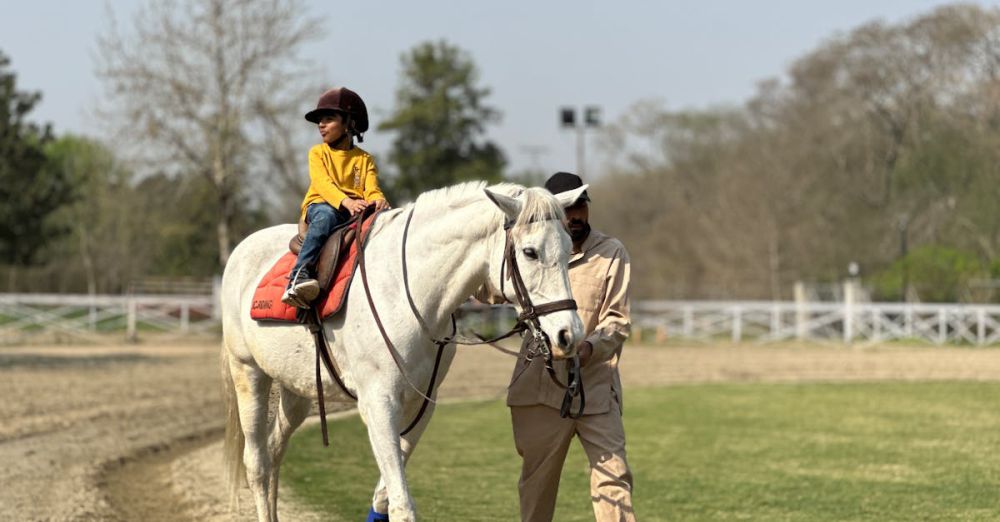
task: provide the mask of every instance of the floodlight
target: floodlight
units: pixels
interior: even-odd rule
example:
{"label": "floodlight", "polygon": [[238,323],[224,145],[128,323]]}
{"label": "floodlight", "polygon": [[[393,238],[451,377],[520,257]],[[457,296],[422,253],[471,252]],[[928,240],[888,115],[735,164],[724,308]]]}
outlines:
{"label": "floodlight", "polygon": [[561,109],[561,123],[563,127],[576,127],[576,114],[574,108],[567,108],[565,107]]}

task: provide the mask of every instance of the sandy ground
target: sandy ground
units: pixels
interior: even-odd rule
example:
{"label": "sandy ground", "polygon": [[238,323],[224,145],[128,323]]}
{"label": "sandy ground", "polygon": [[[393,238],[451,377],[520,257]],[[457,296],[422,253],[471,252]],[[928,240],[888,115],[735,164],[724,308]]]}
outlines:
{"label": "sandy ground", "polygon": [[[0,478],[0,520],[231,520],[221,468],[222,413],[217,342],[146,346],[90,346],[3,348],[0,352]],[[625,388],[680,383],[741,381],[914,380],[954,379],[973,380],[1000,380],[1000,350],[945,347],[846,347],[839,345],[681,345],[660,347],[628,346],[621,366]],[[502,397],[512,361],[509,357],[484,347],[462,348],[440,393],[443,399]],[[300,506],[285,492],[279,510],[284,520],[320,520]],[[236,520],[254,520],[249,494],[245,494]]]}

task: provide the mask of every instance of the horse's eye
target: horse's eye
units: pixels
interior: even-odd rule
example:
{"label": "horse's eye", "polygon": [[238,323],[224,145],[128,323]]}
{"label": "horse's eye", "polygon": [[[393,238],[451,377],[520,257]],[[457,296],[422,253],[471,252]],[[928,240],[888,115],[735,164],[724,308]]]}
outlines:
{"label": "horse's eye", "polygon": [[530,259],[537,260],[538,256],[537,252],[534,248],[528,247],[529,248],[524,248],[522,251],[525,256]]}

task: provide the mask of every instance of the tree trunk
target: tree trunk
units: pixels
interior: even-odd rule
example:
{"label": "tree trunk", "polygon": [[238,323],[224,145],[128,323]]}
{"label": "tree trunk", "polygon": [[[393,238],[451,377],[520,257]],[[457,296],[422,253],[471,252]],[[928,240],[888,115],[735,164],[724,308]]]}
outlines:
{"label": "tree trunk", "polygon": [[780,300],[781,295],[780,272],[781,268],[779,246],[778,231],[776,228],[772,228],[768,243],[769,243],[769,258],[771,295],[771,299],[775,301]]}
{"label": "tree trunk", "polygon": [[[86,226],[78,226],[78,232],[80,240],[79,244],[82,264],[86,275],[88,295],[96,295],[97,291],[96,271],[92,256],[89,249],[89,239]],[[82,219],[77,223],[83,223]]]}
{"label": "tree trunk", "polygon": [[220,267],[225,267],[230,253],[230,230],[229,225],[231,213],[232,196],[230,187],[235,185],[228,171],[224,159],[219,151],[224,150],[224,146],[221,142],[216,145],[217,151],[213,159],[212,178],[217,194],[218,207],[217,236]]}
{"label": "tree trunk", "polygon": [[228,219],[229,211],[226,209],[227,203],[223,200],[228,199],[222,194],[220,194],[220,213],[217,224],[217,236],[219,251],[219,259],[220,267],[225,267],[230,253],[230,233]]}

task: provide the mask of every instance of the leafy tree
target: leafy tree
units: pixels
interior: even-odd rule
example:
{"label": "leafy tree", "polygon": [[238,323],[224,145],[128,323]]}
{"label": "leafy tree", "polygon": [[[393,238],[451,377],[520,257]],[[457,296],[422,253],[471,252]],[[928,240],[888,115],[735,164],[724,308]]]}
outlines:
{"label": "leafy tree", "polygon": [[[159,231],[155,243],[149,246],[153,256],[147,268],[149,274],[173,277],[209,277],[217,273],[217,262],[210,256],[206,256],[204,252],[211,252],[216,239],[212,225],[216,217],[212,203],[214,196],[214,187],[204,178],[192,177],[179,184],[168,176],[160,174],[145,179],[136,187],[145,204],[151,209],[148,218],[152,227]],[[262,211],[254,209],[243,195],[243,200],[235,202],[236,206],[243,209],[232,230],[235,236],[242,237],[267,225],[267,220]]]}
{"label": "leafy tree", "polygon": [[478,71],[471,58],[458,47],[439,41],[420,44],[401,57],[402,81],[396,92],[397,107],[389,119],[379,124],[379,129],[396,132],[388,159],[396,167],[390,188],[391,197],[413,197],[423,191],[469,180],[500,181],[506,161],[503,152],[492,142],[484,138],[486,126],[499,120],[499,112],[483,102],[490,92],[489,88],[478,86]]}
{"label": "leafy tree", "polygon": [[[218,272],[217,258],[213,255],[216,247],[214,188],[208,180],[198,176],[174,176],[162,173],[146,175],[138,179],[110,149],[94,139],[69,135],[50,142],[45,147],[48,163],[47,169],[60,172],[77,190],[78,199],[60,208],[52,217],[53,222],[63,226],[71,232],[48,246],[54,260],[45,265],[36,264],[32,269],[19,271],[20,286],[53,292],[119,293],[128,290],[130,283],[148,276],[193,277],[207,278]],[[266,218],[261,211],[242,211],[232,231],[236,236],[244,235],[266,225]],[[252,208],[246,200],[236,202],[239,208]]]}
{"label": "leafy tree", "polygon": [[52,139],[49,125],[41,126],[27,121],[26,117],[41,98],[41,93],[17,91],[16,74],[9,69],[10,59],[0,51],[0,264],[25,265],[34,262],[47,243],[63,232],[49,218],[53,212],[73,198],[73,188],[61,173],[47,168],[44,145]]}
{"label": "leafy tree", "polygon": [[108,147],[93,139],[80,136],[64,135],[46,145],[49,168],[67,179],[77,189],[78,197],[73,203],[63,206],[54,217],[70,231],[66,238],[52,247],[61,259],[58,264],[60,275],[69,281],[58,282],[61,290],[79,292],[84,281],[87,293],[118,293],[126,290],[128,283],[140,275],[151,262],[153,250],[152,246],[160,241],[161,234],[150,232],[158,228],[150,225],[149,217],[156,207],[168,205],[162,196],[151,202],[145,201],[134,185],[132,174]]}
{"label": "leafy tree", "polygon": [[894,263],[875,277],[873,281],[878,298],[887,299],[897,299],[903,296],[903,281],[907,280],[909,285],[923,302],[952,302],[960,300],[963,296],[963,291],[970,280],[984,275],[985,269],[975,254],[953,248],[934,245],[926,245],[920,247]]}

